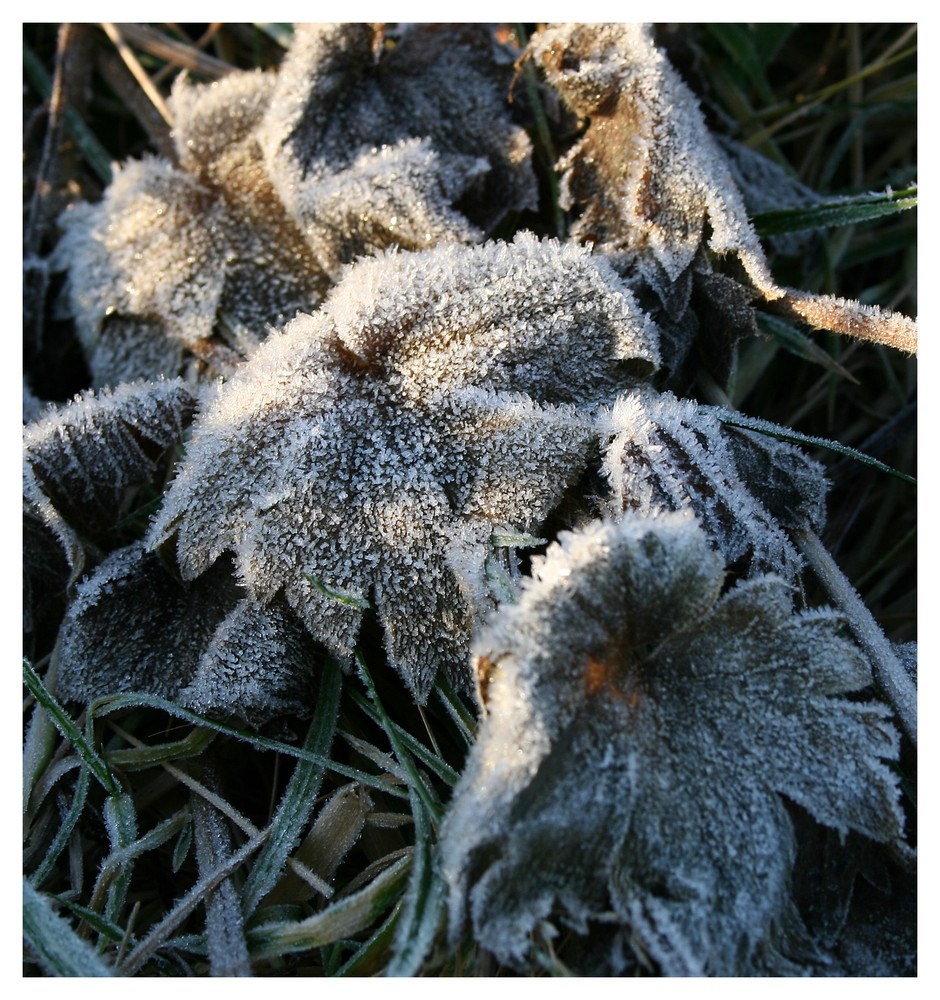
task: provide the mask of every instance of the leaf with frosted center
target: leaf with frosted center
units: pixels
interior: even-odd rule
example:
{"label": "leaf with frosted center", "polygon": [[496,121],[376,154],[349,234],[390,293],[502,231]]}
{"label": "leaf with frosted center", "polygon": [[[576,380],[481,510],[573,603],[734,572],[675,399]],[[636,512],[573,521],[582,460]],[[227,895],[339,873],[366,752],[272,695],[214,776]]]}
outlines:
{"label": "leaf with frosted center", "polygon": [[234,552],[239,579],[257,601],[268,602],[281,591],[315,637],[348,664],[366,606],[375,605],[392,664],[422,701],[440,667],[465,678],[465,656],[479,588],[473,578],[485,561],[494,531],[533,532],[586,467],[593,431],[589,411],[637,371],[648,372],[657,360],[656,332],[608,265],[581,249],[520,235],[513,244],[448,245],[418,254],[389,254],[354,266],[318,314],[299,318],[264,344],[198,416],[186,458],[150,534],[152,547],[174,536],[183,578],[197,578],[225,551]]}
{"label": "leaf with frosted center", "polygon": [[583,935],[601,928],[611,945],[602,965],[612,975],[651,961],[667,975],[793,973],[816,958],[788,892],[796,845],[784,796],[806,809],[819,823],[891,843],[902,830],[897,781],[886,764],[898,755],[898,739],[883,705],[844,697],[870,684],[869,669],[856,648],[839,635],[839,620],[826,609],[794,613],[789,587],[776,575],[751,578],[722,593],[724,565],[689,512],[593,523],[580,532],[564,533],[535,564],[518,603],[502,607],[473,643],[484,718],[442,829],[442,868],[449,883],[452,937],[469,921],[477,940],[501,960],[526,968],[530,933],[559,923]]}

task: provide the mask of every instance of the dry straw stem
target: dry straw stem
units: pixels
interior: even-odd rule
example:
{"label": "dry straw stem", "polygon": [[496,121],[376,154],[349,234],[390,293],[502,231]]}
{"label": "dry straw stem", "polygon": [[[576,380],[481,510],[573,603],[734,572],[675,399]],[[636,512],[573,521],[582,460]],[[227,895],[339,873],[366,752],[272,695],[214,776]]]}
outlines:
{"label": "dry straw stem", "polygon": [[102,27],[117,49],[133,75],[168,125],[173,126],[172,116],[163,98],[124,39],[117,25],[107,22],[103,22]]}
{"label": "dry straw stem", "polygon": [[237,71],[235,67],[224,61],[200,51],[200,46],[206,43],[218,29],[218,24],[212,25],[209,32],[193,45],[182,43],[146,25],[130,23],[120,23],[111,26],[119,31],[126,41],[159,58],[164,59],[168,63],[213,79],[218,79]]}
{"label": "dry straw stem", "polygon": [[903,314],[831,296],[815,295],[787,288],[785,296],[778,300],[769,300],[769,308],[791,318],[801,320],[815,328],[849,335],[860,339],[882,344],[913,355],[917,354],[917,324]]}

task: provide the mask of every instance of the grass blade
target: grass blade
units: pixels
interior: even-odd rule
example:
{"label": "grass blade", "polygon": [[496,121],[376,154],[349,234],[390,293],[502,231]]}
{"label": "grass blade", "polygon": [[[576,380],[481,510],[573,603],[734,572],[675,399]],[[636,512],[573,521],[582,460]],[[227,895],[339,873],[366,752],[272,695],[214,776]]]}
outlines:
{"label": "grass blade", "polygon": [[[299,838],[308,820],[325,772],[325,764],[308,759],[298,761],[272,822],[269,838],[248,876],[242,894],[242,908],[246,918],[253,911],[262,897],[273,887],[283,870],[287,857]],[[303,748],[323,760],[328,753],[335,733],[342,684],[340,667],[331,661],[324,669],[315,711]]]}
{"label": "grass blade", "polygon": [[793,443],[823,448],[846,456],[873,467],[912,485],[916,485],[916,479],[889,466],[857,450],[828,439],[811,436],[738,413],[727,413],[719,414],[719,419],[729,426],[750,430]]}
{"label": "grass blade", "polygon": [[131,976],[138,972],[154,953],[169,937],[173,931],[200,903],[221,882],[233,871],[239,867],[264,841],[268,831],[261,831],[248,841],[222,865],[201,879],[167,914],[133,950],[118,969],[121,976]]}
{"label": "grass blade", "polygon": [[[245,938],[244,923],[238,894],[231,878],[225,878],[205,900],[206,928],[205,936],[211,976],[238,977],[250,976],[250,965]],[[192,824],[196,842],[196,852],[200,875],[203,876],[225,862],[231,854],[231,836],[224,817],[200,796],[192,795],[193,820]],[[211,772],[202,776],[210,788],[214,783]]]}
{"label": "grass blade", "polygon": [[767,82],[764,71],[764,62],[755,46],[755,38],[748,25],[737,23],[715,23],[707,25],[707,30],[716,38],[731,57],[733,65],[737,65],[746,75],[757,91],[762,101],[769,104],[773,101],[773,94]]}
{"label": "grass blade", "polygon": [[68,843],[74,828],[84,808],[90,780],[90,772],[88,766],[82,766],[79,773],[72,802],[44,858],[31,877],[31,881],[35,886],[39,886],[51,871],[59,855]]}
{"label": "grass blade", "polygon": [[[458,772],[406,730],[396,723],[392,723],[396,732],[410,753],[416,757],[430,770],[449,785],[454,786],[459,777]],[[374,723],[381,725],[381,717],[373,705],[364,697],[355,690],[348,693],[352,699]]]}
{"label": "grass blade", "polygon": [[390,785],[375,775],[331,761],[325,756],[210,719],[158,696],[142,693],[128,693],[99,698],[89,706],[89,718],[95,718],[114,712],[137,707],[158,708],[173,716],[219,732],[233,736],[261,749],[271,750],[291,757],[324,765],[327,770],[399,798],[407,799],[407,792]]}
{"label": "grass blade", "polygon": [[379,927],[334,974],[337,977],[363,976],[376,974],[383,969],[387,954],[392,947],[395,930],[401,915],[403,904],[400,900],[389,916]]}
{"label": "grass blade", "polygon": [[39,892],[24,877],[23,882],[23,935],[47,974],[58,977],[103,977],[115,975],[113,971],[97,954],[94,949],[87,941],[80,939],[66,920],[54,912],[49,897]]}
{"label": "grass blade", "polygon": [[777,343],[790,353],[819,365],[832,374],[838,375],[856,384],[858,380],[815,342],[791,324],[778,317],[758,312],[756,316],[757,325],[763,332],[772,336]]}
{"label": "grass blade", "polygon": [[103,813],[111,844],[111,855],[117,853],[124,859],[117,865],[117,876],[109,887],[105,915],[106,919],[117,923],[125,901],[133,869],[132,856],[124,857],[125,853],[134,843],[137,837],[137,820],[135,807],[131,795],[123,794],[108,797],[104,804]]}
{"label": "grass blade", "polygon": [[320,913],[300,922],[267,924],[247,931],[248,941],[253,960],[287,954],[324,946],[353,936],[366,928],[398,898],[412,864],[412,856],[406,855],[381,873],[363,889],[334,903]]}
{"label": "grass blade", "polygon": [[106,762],[94,749],[86,737],[64,709],[46,688],[27,660],[23,659],[24,682],[60,732],[75,748],[79,756],[96,778],[110,795],[121,795],[121,789],[111,774]]}
{"label": "grass blade", "polygon": [[215,737],[216,733],[209,728],[195,727],[185,739],[157,745],[110,751],[105,753],[106,761],[124,771],[133,771],[156,766],[166,761],[178,760],[196,756],[202,753]]}
{"label": "grass blade", "polygon": [[434,846],[430,820],[425,804],[419,796],[413,793],[412,804],[415,826],[415,847],[414,860],[402,917],[399,922],[395,942],[395,952],[386,970],[388,977],[411,977],[417,975],[434,942],[443,915],[446,896],[446,885],[434,868],[433,861]]}
{"label": "grass blade", "polygon": [[752,220],[760,236],[770,236],[794,232],[860,223],[895,214],[917,207],[916,186],[899,192],[885,191],[832,200],[807,207],[778,210],[755,215]]}
{"label": "grass blade", "polygon": [[412,757],[405,747],[379,698],[373,682],[360,651],[356,650],[356,658],[360,673],[366,685],[368,693],[380,717],[381,724],[401,765],[405,768],[411,781],[412,788],[417,792],[435,823],[440,822],[440,806],[434,799],[418,772]]}

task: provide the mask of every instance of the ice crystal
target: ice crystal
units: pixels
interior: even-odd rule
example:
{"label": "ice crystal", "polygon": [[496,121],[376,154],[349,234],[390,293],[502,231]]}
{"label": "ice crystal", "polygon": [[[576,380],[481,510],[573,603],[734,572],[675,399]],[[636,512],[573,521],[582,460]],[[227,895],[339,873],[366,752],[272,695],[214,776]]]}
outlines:
{"label": "ice crystal", "polygon": [[367,250],[396,245],[404,249],[426,248],[443,239],[478,240],[507,212],[535,206],[535,181],[530,162],[531,146],[523,130],[512,124],[507,112],[508,69],[494,57],[492,31],[483,24],[407,26],[390,50],[379,45],[372,25],[360,24],[297,25],[292,45],[282,65],[262,133],[271,176],[286,206],[301,222],[319,260],[330,271]]}
{"label": "ice crystal", "polygon": [[[91,364],[95,385],[177,372],[183,346],[223,371],[232,368],[241,352],[263,335],[265,323],[277,323],[318,305],[329,283],[268,179],[255,133],[273,88],[273,75],[260,72],[235,73],[207,86],[178,81],[167,104],[175,118],[174,134],[179,166],[152,156],[120,166],[101,203],[76,205],[60,219],[65,232],[56,252],[60,264],[69,269],[70,298],[79,336]],[[221,321],[234,348],[210,339]]]}
{"label": "ice crystal", "polygon": [[156,555],[145,552],[139,542],[109,555],[79,587],[60,637],[58,692],[64,698],[87,702],[102,696],[128,692],[144,692],[172,699],[201,713],[235,715],[255,726],[285,712],[310,712],[315,655],[305,629],[281,599],[263,607],[253,603],[235,581],[229,564],[223,559],[197,581],[183,584],[165,568]]}
{"label": "ice crystal", "polygon": [[728,564],[746,561],[751,572],[773,570],[791,579],[802,564],[800,557],[783,529],[807,526],[820,531],[825,519],[824,501],[826,486],[821,467],[794,447],[765,435],[722,424],[722,417],[732,415],[720,408],[705,406],[642,388],[620,398],[598,421],[606,473],[612,491],[604,512],[615,519],[629,510],[648,517],[665,510],[692,509]]}
{"label": "ice crystal", "polygon": [[794,613],[789,585],[773,574],[751,578],[722,593],[724,566],[690,512],[594,523],[581,532],[565,533],[535,565],[517,604],[502,607],[473,645],[485,716],[442,829],[442,867],[450,886],[451,931],[456,937],[468,917],[481,944],[506,962],[524,963],[530,931],[552,934],[549,919],[585,934],[589,926],[608,931],[607,972],[623,971],[631,959],[656,965],[665,974],[735,975],[798,970],[810,944],[789,892],[796,844],[784,797],[800,805],[821,824],[887,842],[900,838],[902,822],[896,779],[884,761],[897,756],[898,741],[883,705],[844,697],[869,685],[870,671],[856,648],[838,634],[839,620],[826,609]]}
{"label": "ice crystal", "polygon": [[610,397],[632,369],[648,372],[657,358],[656,333],[609,266],[583,249],[522,235],[511,244],[446,245],[420,253],[389,253],[353,266],[316,315],[299,317],[264,343],[198,416],[186,457],[151,532],[152,547],[174,536],[183,578],[197,578],[225,551],[235,552],[239,577],[256,602],[267,603],[281,590],[315,637],[348,663],[365,608],[375,605],[391,661],[419,700],[424,700],[439,666],[464,677],[473,606],[482,597],[475,574],[492,550],[492,533],[535,531],[585,467],[593,430],[588,407]]}
{"label": "ice crystal", "polygon": [[24,513],[44,525],[58,538],[75,572],[81,572],[84,542],[113,525],[126,513],[129,489],[150,481],[156,468],[155,457],[166,447],[181,440],[183,426],[195,403],[180,380],[151,383],[127,383],[112,391],[87,392],[60,409],[53,409],[23,430],[24,453],[23,476]]}
{"label": "ice crystal", "polygon": [[[686,312],[694,285],[717,279],[701,252],[706,244],[716,255],[736,254],[755,290],[779,310],[817,326],[887,343],[908,351],[916,350],[916,327],[906,316],[825,295],[814,295],[781,287],[775,282],[726,157],[709,132],[695,97],[656,46],[649,26],[636,24],[569,24],[549,27],[533,37],[528,51],[575,114],[591,120],[587,130],[558,166],[562,171],[562,206],[584,205],[583,213],[571,229],[571,235],[619,257],[621,270],[635,269],[661,299],[666,314],[673,322],[679,358],[666,360],[675,367],[689,347]],[[724,278],[731,338],[747,332],[749,324],[743,288],[734,295]]]}

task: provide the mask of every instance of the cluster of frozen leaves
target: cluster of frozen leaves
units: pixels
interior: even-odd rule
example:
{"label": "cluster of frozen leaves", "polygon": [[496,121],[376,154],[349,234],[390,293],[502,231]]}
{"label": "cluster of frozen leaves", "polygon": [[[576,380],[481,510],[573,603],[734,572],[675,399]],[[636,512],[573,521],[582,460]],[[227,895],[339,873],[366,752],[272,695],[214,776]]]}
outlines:
{"label": "cluster of frozen leaves", "polygon": [[267,326],[316,308],[343,264],[368,251],[392,246],[421,249],[443,240],[476,241],[507,212],[534,206],[535,186],[529,139],[506,112],[507,70],[485,25],[411,26],[386,53],[370,24],[300,25],[279,72],[234,72],[213,84],[194,85],[179,77],[167,104],[174,121],[175,162],[152,156],[120,167],[100,204],[75,206],[61,219],[65,233],[56,250],[58,265],[68,269],[71,306],[96,386],[178,372],[188,351],[216,372],[229,372],[265,335]]}
{"label": "cluster of frozen leaves", "polygon": [[451,935],[456,939],[468,919],[478,940],[506,963],[524,964],[533,930],[553,937],[559,925],[609,941],[604,971],[613,974],[649,964],[670,975],[792,974],[816,956],[789,893],[796,846],[784,796],[830,827],[893,843],[903,834],[896,777],[885,762],[897,756],[898,740],[884,705],[845,697],[871,684],[869,668],[855,646],[839,635],[839,619],[829,610],[794,613],[790,586],[778,576],[762,573],[723,591],[724,565],[689,512],[594,523],[580,532],[564,533],[535,564],[517,604],[504,606],[474,642],[474,658],[485,715],[442,832],[442,866],[450,887]]}
{"label": "cluster of frozen leaves", "polygon": [[[853,696],[871,682],[867,665],[830,611],[794,611],[802,564],[791,534],[824,525],[823,469],[792,445],[731,425],[731,414],[651,387],[688,366],[696,336],[712,345],[719,373],[737,336],[753,329],[753,298],[848,315],[842,305],[777,287],[729,169],[692,96],[641,25],[550,26],[527,49],[571,109],[591,123],[562,163],[564,205],[583,208],[565,242],[520,234],[511,243],[481,241],[506,212],[534,206],[529,140],[504,109],[511,69],[482,25],[408,27],[387,46],[371,25],[301,26],[278,73],[235,73],[210,86],[177,82],[171,98],[178,162],[150,159],[123,167],[100,205],[72,210],[59,254],[69,266],[73,312],[98,385],[180,368],[186,350],[229,377],[203,389],[187,449],[146,537],[104,555],[95,538],[120,520],[141,483],[159,491],[157,454],[181,441],[194,402],[180,382],[140,382],[89,395],[27,427],[24,489],[34,580],[68,582],[54,562],[58,544],[77,578],[89,553],[96,564],[75,592],[59,640],[59,695],[80,700],[138,689],[256,726],[285,713],[310,713],[316,669],[325,652],[351,668],[363,624],[376,617],[390,665],[421,704],[440,670],[468,691],[470,646],[484,721],[441,836],[455,938],[468,920],[478,940],[503,960],[526,967],[530,937],[560,923],[606,942],[599,967],[618,973],[648,963],[666,973],[792,972],[814,957],[788,889],[796,847],[783,795],[830,827],[893,843],[902,835],[896,783],[884,764],[898,753],[886,709]],[[562,525],[573,526],[521,582],[515,547],[538,544]],[[737,255],[745,275],[739,282],[717,271],[710,255]]]}

